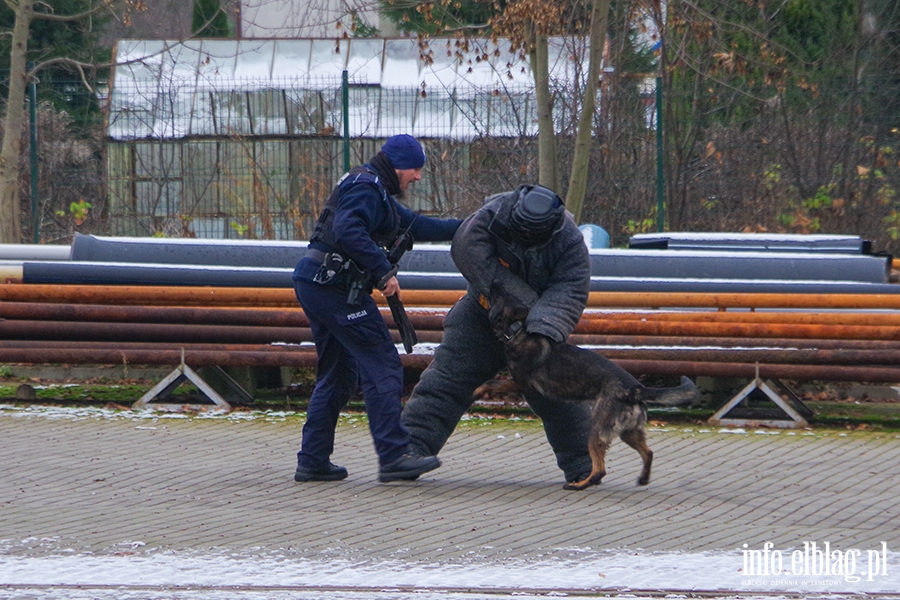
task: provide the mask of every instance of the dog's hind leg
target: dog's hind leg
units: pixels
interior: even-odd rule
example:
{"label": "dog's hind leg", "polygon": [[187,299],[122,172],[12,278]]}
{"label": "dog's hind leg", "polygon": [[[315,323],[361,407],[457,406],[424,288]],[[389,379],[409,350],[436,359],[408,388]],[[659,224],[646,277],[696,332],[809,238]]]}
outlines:
{"label": "dog's hind leg", "polygon": [[588,477],[580,481],[567,483],[563,488],[567,490],[582,490],[593,485],[598,485],[606,474],[605,465],[605,457],[610,444],[608,437],[599,432],[592,431],[589,443],[589,451],[592,461],[592,470]]}
{"label": "dog's hind leg", "polygon": [[646,434],[643,428],[624,430],[620,435],[620,438],[639,453],[643,462],[642,470],[638,480],[638,485],[647,485],[649,482],[653,456],[653,452],[646,443]]}

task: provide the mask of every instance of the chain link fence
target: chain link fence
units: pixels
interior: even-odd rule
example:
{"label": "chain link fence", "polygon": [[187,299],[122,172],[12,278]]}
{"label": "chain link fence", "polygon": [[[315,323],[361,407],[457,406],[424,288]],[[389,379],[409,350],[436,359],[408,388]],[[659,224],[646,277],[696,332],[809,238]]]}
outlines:
{"label": "chain link fence", "polygon": [[[657,185],[664,186],[667,231],[770,231],[859,234],[873,241],[876,249],[895,252],[900,231],[900,112],[884,91],[897,88],[897,81],[868,82],[869,92],[850,96],[840,80],[821,88],[815,105],[775,101],[756,105],[736,118],[725,100],[699,118],[684,109],[697,99],[668,92],[663,101],[665,168],[658,179],[653,79],[620,75],[604,84],[595,118],[590,173],[582,220],[606,228],[614,245],[623,246],[631,234],[657,230]],[[344,170],[340,81],[328,89],[279,82],[250,95],[237,81],[231,90],[194,89],[190,95],[157,94],[151,102],[164,103],[182,120],[161,125],[138,111],[107,113],[107,100],[72,84],[64,93],[88,95],[97,106],[90,119],[70,113],[57,103],[43,101],[38,110],[40,240],[46,243],[67,242],[75,231],[117,235],[282,239],[306,239],[323,202]],[[460,96],[433,89],[411,93],[378,86],[349,86],[349,113],[355,134],[348,140],[351,165],[369,160],[389,134],[409,132],[423,140],[429,157],[422,181],[410,188],[409,206],[432,214],[464,216],[477,208],[484,196],[538,180],[535,108],[532,93],[496,90],[477,96]],[[554,86],[560,194],[566,193],[580,91],[559,82]],[[23,151],[20,166],[23,223],[31,223],[27,130],[23,132]],[[178,136],[166,135],[165,127],[178,126]],[[193,128],[199,113],[205,128]]]}

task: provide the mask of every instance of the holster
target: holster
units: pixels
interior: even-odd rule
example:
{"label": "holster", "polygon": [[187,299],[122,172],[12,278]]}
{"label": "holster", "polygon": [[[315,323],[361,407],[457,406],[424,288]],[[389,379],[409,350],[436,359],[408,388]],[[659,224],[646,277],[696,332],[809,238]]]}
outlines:
{"label": "holster", "polygon": [[356,305],[360,303],[360,293],[371,294],[373,286],[367,273],[359,269],[352,260],[345,258],[340,253],[333,252],[322,255],[322,263],[313,279],[316,283],[335,286],[339,289],[348,289],[347,304]]}
{"label": "holster", "polygon": [[344,272],[345,283],[349,288],[347,300],[347,304],[352,305],[356,305],[360,303],[362,294],[366,295],[371,294],[373,287],[370,277],[368,273],[359,269],[352,260],[348,260],[345,267]]}

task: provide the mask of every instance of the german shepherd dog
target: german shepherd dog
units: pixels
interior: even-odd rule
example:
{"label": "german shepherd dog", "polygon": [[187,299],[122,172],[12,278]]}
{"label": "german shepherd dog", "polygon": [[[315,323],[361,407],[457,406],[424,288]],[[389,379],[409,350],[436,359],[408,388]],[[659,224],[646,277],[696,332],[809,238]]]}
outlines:
{"label": "german shepherd dog", "polygon": [[557,401],[593,401],[589,447],[592,464],[591,474],[583,480],[567,483],[563,489],[580,490],[600,483],[606,472],[605,456],[616,435],[640,454],[644,464],[637,483],[642,486],[649,483],[653,454],[646,441],[647,402],[672,406],[692,403],[699,398],[699,391],[690,379],[682,377],[680,386],[669,388],[647,388],[619,366],[601,355],[568,343],[555,343],[544,335],[525,333],[524,321],[529,309],[522,306],[498,306],[500,317],[494,320],[494,330],[505,342],[508,366],[512,379],[491,380],[476,389],[474,395],[478,397],[491,393],[512,393],[530,390]]}

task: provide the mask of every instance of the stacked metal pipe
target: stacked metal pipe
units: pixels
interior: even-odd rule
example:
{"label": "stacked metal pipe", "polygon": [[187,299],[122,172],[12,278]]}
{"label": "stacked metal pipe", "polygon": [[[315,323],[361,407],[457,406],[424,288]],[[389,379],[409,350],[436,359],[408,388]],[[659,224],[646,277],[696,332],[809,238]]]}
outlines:
{"label": "stacked metal pipe", "polygon": [[[800,293],[833,293],[892,294],[900,292],[900,287],[890,285],[891,257],[870,254],[866,244],[846,245],[844,253],[833,251],[846,241],[838,240],[830,245],[798,244],[778,246],[779,251],[768,251],[773,242],[766,245],[702,246],[676,250],[640,249],[591,249],[592,291],[640,292],[649,289],[662,292]],[[254,287],[292,287],[291,273],[296,262],[306,253],[306,242],[143,238],[110,238],[76,235],[71,247],[70,260],[23,260],[6,266],[5,279],[40,284],[227,286]],[[448,245],[418,245],[402,259],[399,280],[404,289],[465,290],[466,284],[451,260]]]}
{"label": "stacked metal pipe", "polygon": [[[761,376],[790,379],[842,380],[890,383],[900,381],[900,297],[808,296],[647,294],[639,298],[626,294],[592,294],[590,304],[570,341],[603,353],[635,374],[754,377],[758,364]],[[307,320],[287,289],[94,287],[9,284],[0,287],[0,362],[126,363],[179,364],[184,350],[186,362],[193,365],[314,366],[315,357]],[[405,291],[404,298],[425,352],[402,356],[407,367],[423,368],[430,360],[428,345],[440,342],[443,317],[460,292]],[[633,308],[642,304],[649,306],[692,305],[676,311]],[[384,310],[385,320],[393,327],[389,311]],[[788,310],[771,311],[777,304]],[[876,299],[879,311],[870,309]]]}
{"label": "stacked metal pipe", "polygon": [[[887,282],[891,258],[866,255],[867,245],[843,238],[835,241],[815,240],[828,251],[797,254],[793,247],[766,254],[751,246],[735,252],[696,252],[689,250],[657,251],[653,250],[592,252],[594,287],[587,309],[570,341],[603,353],[635,374],[741,377],[760,377],[900,383],[900,287]],[[23,283],[27,278],[8,277],[0,287],[0,362],[179,364],[183,358],[191,365],[314,366],[316,359],[307,321],[288,285],[260,286],[259,281],[238,278],[240,285],[213,285],[201,278],[182,285],[164,285],[152,278],[132,285],[101,283],[91,277],[68,283]],[[219,242],[188,240],[154,240],[77,236],[66,261],[58,250],[22,264],[90,264],[96,273],[114,264],[123,269],[149,264],[166,271],[191,265],[215,273],[266,273],[267,269],[289,277],[288,261],[294,262],[306,244],[298,242]],[[430,360],[429,346],[440,342],[443,314],[465,292],[445,247],[422,246],[404,258],[409,275],[402,296],[419,335],[421,352],[402,356],[407,367],[423,368]],[[658,275],[683,273],[691,264],[699,286],[712,292],[690,292],[691,286],[661,285]],[[797,279],[773,285],[768,277],[781,270],[781,277],[793,272]],[[726,286],[718,276],[731,272],[754,291],[749,293],[732,278]],[[653,273],[653,277],[622,277],[634,269]],[[798,287],[805,292],[785,293],[786,286]],[[386,321],[393,327],[388,310],[384,310]],[[834,248],[849,245],[845,253]],[[822,286],[830,292],[815,293]]]}

